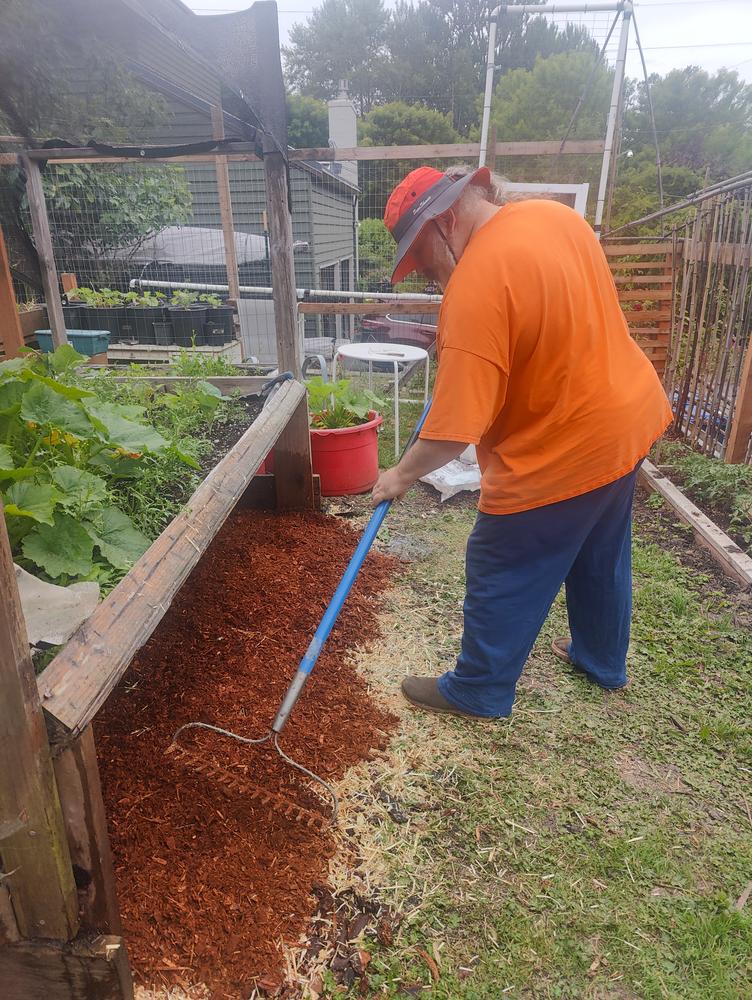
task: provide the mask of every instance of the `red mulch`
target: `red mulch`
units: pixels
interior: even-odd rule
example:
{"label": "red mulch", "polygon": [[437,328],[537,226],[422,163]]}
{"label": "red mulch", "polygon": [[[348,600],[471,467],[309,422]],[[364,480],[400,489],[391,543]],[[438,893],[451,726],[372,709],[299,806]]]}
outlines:
{"label": "red mulch", "polygon": [[[280,941],[296,942],[316,907],[311,887],[324,880],[333,845],[331,835],[310,830],[252,799],[228,792],[165,755],[175,728],[188,721],[212,722],[250,737],[264,736],[359,536],[343,523],[327,516],[239,511],[229,520],[182,589],[149,643],[142,649],[96,723],[96,736],[126,941],[137,979],[145,985],[207,983],[215,998],[245,998],[258,981],[270,987],[281,980]],[[377,594],[387,586],[395,568],[390,558],[370,555],[281,740],[286,752],[326,778],[340,777],[348,767],[384,745],[395,720],[372,702],[365,682],[347,661],[348,650],[377,637]],[[260,784],[312,806],[317,801],[273,754],[195,730],[186,734],[185,744]]]}

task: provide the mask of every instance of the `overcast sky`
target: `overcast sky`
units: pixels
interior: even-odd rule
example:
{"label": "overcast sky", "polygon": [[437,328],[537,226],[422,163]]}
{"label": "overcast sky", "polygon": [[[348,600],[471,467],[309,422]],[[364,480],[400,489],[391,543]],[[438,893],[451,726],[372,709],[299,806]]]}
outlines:
{"label": "overcast sky", "polygon": [[[693,64],[712,72],[723,66],[735,69],[747,80],[752,82],[752,0],[641,0],[635,3],[636,21],[649,72],[665,73],[673,68]],[[307,15],[319,4],[314,0],[278,0],[281,41],[287,43],[289,30],[294,23],[306,20]],[[251,5],[245,0],[183,0],[198,14],[208,14],[242,10]],[[582,21],[593,26],[595,38],[603,41],[611,15],[590,14]],[[643,75],[634,36],[632,31],[627,71],[630,76],[637,77]],[[564,15],[556,15],[557,23],[564,20]]]}

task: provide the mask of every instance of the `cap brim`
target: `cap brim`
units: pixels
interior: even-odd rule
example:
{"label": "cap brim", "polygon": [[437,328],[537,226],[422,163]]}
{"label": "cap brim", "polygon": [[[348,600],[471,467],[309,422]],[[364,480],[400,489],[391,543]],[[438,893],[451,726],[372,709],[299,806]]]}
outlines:
{"label": "cap brim", "polygon": [[427,224],[447,211],[457,201],[464,190],[471,183],[481,184],[490,187],[490,170],[486,167],[480,167],[472,173],[458,179],[432,203],[425,210],[413,223],[398,242],[396,263],[391,279],[391,284],[396,284],[413,271],[417,269],[417,265],[410,252]]}

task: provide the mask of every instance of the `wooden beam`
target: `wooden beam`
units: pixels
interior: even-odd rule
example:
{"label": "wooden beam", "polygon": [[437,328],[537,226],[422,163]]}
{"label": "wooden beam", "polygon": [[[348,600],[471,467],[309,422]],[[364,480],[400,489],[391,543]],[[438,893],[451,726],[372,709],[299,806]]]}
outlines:
{"label": "wooden beam", "polygon": [[305,315],[371,315],[438,314],[442,303],[421,301],[409,302],[361,302],[357,303],[309,302],[299,302],[298,313]]}
{"label": "wooden beam", "polygon": [[306,396],[298,404],[291,418],[280,436],[274,449],[274,467],[277,507],[284,510],[310,510],[315,508],[311,458],[309,418]]}
{"label": "wooden beam", "polygon": [[[672,242],[667,240],[661,240],[654,243],[642,242],[637,242],[633,244],[625,243],[610,244],[605,242],[601,244],[607,256],[615,256],[619,255],[630,256],[671,253],[674,248]],[[659,262],[663,267],[665,263],[663,260]]]}
{"label": "wooden beam", "polygon": [[[477,161],[480,153],[480,143],[390,146],[365,146],[333,149],[329,147],[289,150],[289,160],[344,161],[461,158]],[[603,152],[604,144],[602,140],[569,140],[561,150],[559,141],[531,141],[497,142],[495,148],[495,157],[553,155],[596,155]]]}
{"label": "wooden beam", "polygon": [[38,163],[23,154],[20,158],[22,168],[26,175],[26,187],[35,245],[39,262],[52,338],[53,346],[57,347],[67,342],[66,332],[47,212],[41,176]]}
{"label": "wooden beam", "polygon": [[261,462],[277,441],[305,394],[304,385],[291,380],[284,384],[239,441],[197,489],[184,508],[69,641],[37,679],[38,686],[52,742],[65,745],[85,730],[122,676],[136,651],[146,642],[166,612],[176,594],[244,492]]}
{"label": "wooden beam", "polygon": [[0,229],[0,341],[6,358],[18,357],[25,345],[17,305],[14,293],[7,251],[2,229]]}
{"label": "wooden beam", "polygon": [[[336,149],[325,147],[288,149],[289,161],[331,161],[459,158],[478,159],[480,148],[479,143],[358,147],[344,147]],[[89,147],[53,148],[42,150],[26,150],[24,155],[33,161],[81,163],[94,162],[114,163],[119,162],[212,162],[217,155],[226,156],[229,161],[258,161],[253,143],[233,143],[232,151],[221,154],[210,153],[172,157],[134,156],[128,157],[96,152]],[[496,143],[495,152],[496,157],[551,155],[598,155],[603,152],[604,140],[568,140],[562,149],[558,140],[550,141],[517,141]],[[0,163],[16,164],[16,153],[0,154]],[[143,146],[144,151],[154,147]]]}
{"label": "wooden beam", "polygon": [[711,554],[726,573],[744,585],[746,589],[752,589],[752,558],[742,551],[738,545],[697,507],[650,461],[645,460],[641,467],[639,476],[644,486],[651,491],[658,492],[668,503],[682,521],[692,527],[696,538]]}
{"label": "wooden beam", "polygon": [[746,459],[752,432],[752,339],[747,346],[743,366],[736,397],[731,427],[723,461],[730,463],[743,463]]}
{"label": "wooden beam", "polygon": [[65,748],[52,760],[64,819],[69,848],[78,884],[81,927],[82,931],[106,934],[120,934],[122,929],[115,885],[114,870],[108,834],[92,727],[90,724],[76,741]]}
{"label": "wooden beam", "polygon": [[73,873],[29,648],[3,510],[0,502],[0,853],[2,857],[2,879],[9,891],[19,932],[24,937],[71,939],[78,930],[78,903]]}
{"label": "wooden beam", "polygon": [[633,285],[644,286],[656,284],[668,284],[672,283],[672,276],[664,274],[657,274],[653,275],[617,275],[614,279],[617,286],[630,284]]}
{"label": "wooden beam", "polygon": [[121,937],[114,936],[99,936],[92,938],[81,938],[67,944],[38,942],[22,942],[0,949],[0,979],[3,1000],[133,1000],[133,985],[128,965],[125,945]]}
{"label": "wooden beam", "polygon": [[269,228],[269,237],[278,367],[280,371],[291,371],[296,379],[300,377],[302,360],[302,343],[298,332],[297,309],[297,295],[295,279],[292,228],[288,199],[287,167],[281,154],[270,148],[265,154],[264,160],[266,189],[266,204]]}
{"label": "wooden beam", "polygon": [[[217,155],[215,159],[215,170],[220,211],[224,241],[227,278],[230,298],[237,302],[240,298],[238,267],[235,240],[228,162],[225,156]],[[220,140],[224,138],[224,118],[221,106],[212,104],[211,111],[213,138]]]}
{"label": "wooden beam", "polygon": [[623,302],[628,301],[669,301],[673,299],[673,290],[669,288],[654,289],[646,288],[631,290],[623,290],[619,292],[619,300]]}

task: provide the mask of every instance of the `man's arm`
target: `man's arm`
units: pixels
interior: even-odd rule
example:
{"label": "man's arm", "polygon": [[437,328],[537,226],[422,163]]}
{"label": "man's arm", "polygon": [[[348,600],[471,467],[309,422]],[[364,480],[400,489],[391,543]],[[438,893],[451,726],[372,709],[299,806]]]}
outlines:
{"label": "man's arm", "polygon": [[385,500],[400,498],[421,477],[443,466],[460,455],[468,444],[462,442],[418,439],[397,465],[381,473],[372,491],[372,501],[374,506]]}

